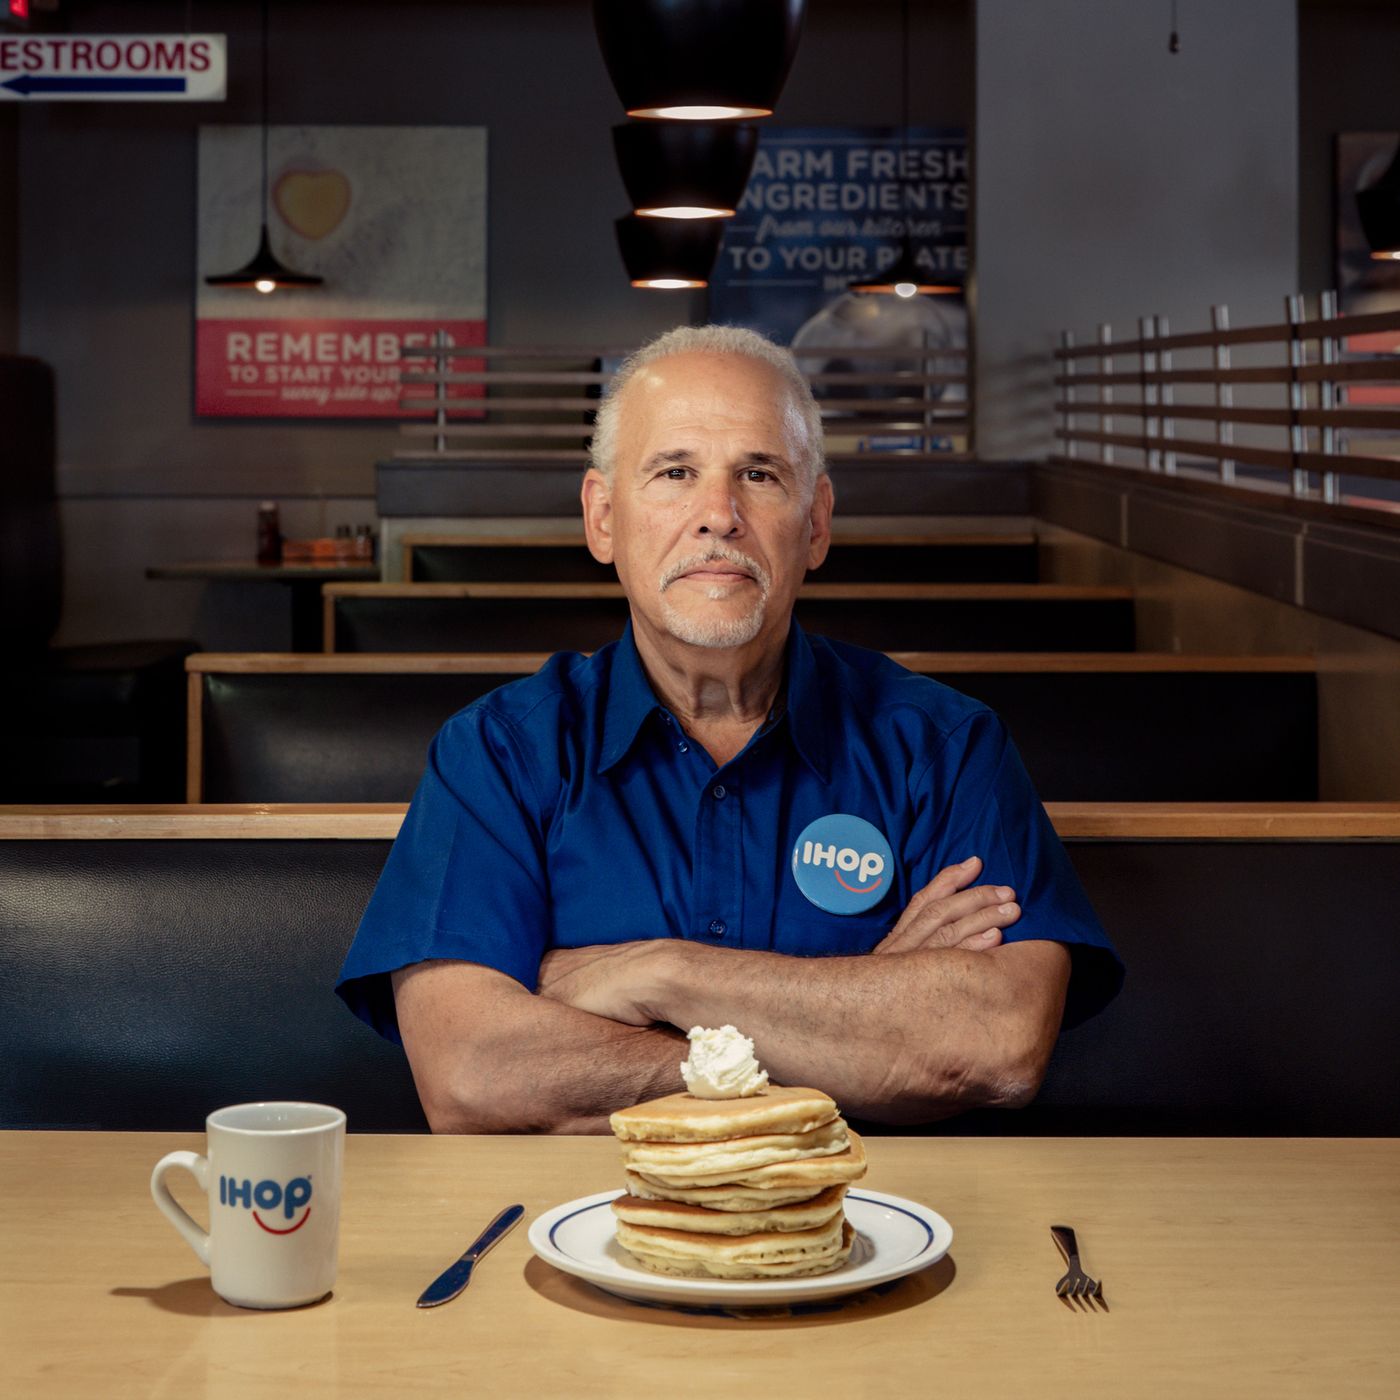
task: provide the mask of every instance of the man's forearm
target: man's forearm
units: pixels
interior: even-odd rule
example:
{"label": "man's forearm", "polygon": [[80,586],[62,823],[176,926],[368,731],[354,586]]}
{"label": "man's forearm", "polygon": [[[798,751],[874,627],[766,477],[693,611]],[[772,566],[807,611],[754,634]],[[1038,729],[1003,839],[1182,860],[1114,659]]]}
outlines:
{"label": "man's forearm", "polygon": [[776,1082],[808,1084],[831,1093],[848,1113],[881,1121],[926,1121],[979,1104],[1024,1104],[1037,1089],[1061,1019],[1069,955],[1056,943],[1026,943],[984,952],[937,949],[890,955],[812,959],[675,942],[669,948],[649,1004],[657,1017],[679,1027],[733,1023],[754,1039],[760,1059]]}
{"label": "man's forearm", "polygon": [[423,1105],[433,1131],[466,1133],[511,1132],[607,1133],[609,1114],[616,1109],[684,1088],[678,1068],[686,1053],[684,1038],[671,1028],[630,1026],[534,995],[502,975],[471,964],[437,963],[408,968],[395,979],[400,1025]]}

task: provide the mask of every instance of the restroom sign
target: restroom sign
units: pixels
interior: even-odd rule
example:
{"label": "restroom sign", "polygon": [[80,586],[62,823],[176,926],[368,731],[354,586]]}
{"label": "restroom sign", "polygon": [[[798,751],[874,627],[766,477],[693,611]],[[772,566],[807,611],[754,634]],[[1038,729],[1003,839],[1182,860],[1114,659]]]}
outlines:
{"label": "restroom sign", "polygon": [[0,101],[224,101],[226,85],[226,36],[221,34],[53,35],[0,36]]}

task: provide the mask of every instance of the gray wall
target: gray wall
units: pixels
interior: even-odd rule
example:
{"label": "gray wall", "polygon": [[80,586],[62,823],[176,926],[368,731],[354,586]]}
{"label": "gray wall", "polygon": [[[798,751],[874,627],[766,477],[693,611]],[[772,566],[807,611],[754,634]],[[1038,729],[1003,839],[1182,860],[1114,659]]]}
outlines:
{"label": "gray wall", "polygon": [[1204,327],[1213,302],[1228,302],[1237,322],[1282,319],[1282,298],[1293,289],[1297,271],[1297,77],[1295,0],[1229,0],[1229,4],[1182,3],[1180,54],[1167,53],[1170,6],[1133,0],[977,0],[974,230],[978,450],[987,458],[1042,455],[1050,446],[1050,393],[1045,357],[1063,327],[1091,334],[1096,322],[1110,321],[1119,339],[1135,334],[1139,314],[1167,314],[1175,330]]}
{"label": "gray wall", "polygon": [[[256,498],[303,501],[312,518],[370,519],[374,460],[397,446],[391,427],[196,420],[191,413],[196,125],[258,120],[257,4],[225,2],[196,5],[196,26],[231,38],[229,100],[222,105],[34,104],[20,114],[20,346],[57,366],[60,397],[59,451],[68,565],[62,641],[168,632],[195,634],[205,645],[247,644],[247,629],[220,622],[196,587],[144,581],[146,563],[247,554]],[[585,0],[306,2],[273,6],[272,117],[273,122],[485,125],[489,145],[488,316],[493,343],[636,341],[667,325],[703,316],[703,298],[634,291],[627,286],[613,241],[612,220],[627,207],[612,155],[609,127],[622,116],[598,52]],[[895,0],[813,0],[806,34],[776,118],[786,124],[877,124],[898,120],[899,7]],[[970,21],[963,0],[915,4],[911,40],[917,75],[911,115],[915,122],[971,125]],[[74,28],[92,32],[163,31],[181,26],[184,11],[171,3],[76,0],[65,8]],[[4,332],[4,243],[0,234],[0,337]],[[0,125],[0,218],[4,213],[4,136]]]}
{"label": "gray wall", "polygon": [[1305,0],[1299,11],[1299,64],[1300,142],[1299,153],[1300,230],[1299,289],[1311,293],[1335,287],[1335,136],[1346,131],[1400,131],[1400,87],[1395,80],[1400,58],[1400,5],[1354,0]]}

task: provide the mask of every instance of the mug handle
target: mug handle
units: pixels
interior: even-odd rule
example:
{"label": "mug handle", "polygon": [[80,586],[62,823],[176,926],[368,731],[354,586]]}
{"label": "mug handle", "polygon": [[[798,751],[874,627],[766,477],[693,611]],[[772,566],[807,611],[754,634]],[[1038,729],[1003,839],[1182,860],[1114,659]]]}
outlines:
{"label": "mug handle", "polygon": [[171,1169],[181,1167],[190,1171],[207,1195],[209,1178],[209,1163],[207,1157],[188,1151],[174,1151],[162,1158],[153,1169],[150,1184],[153,1200],[188,1243],[205,1266],[210,1267],[210,1237],[174,1199],[164,1178]]}

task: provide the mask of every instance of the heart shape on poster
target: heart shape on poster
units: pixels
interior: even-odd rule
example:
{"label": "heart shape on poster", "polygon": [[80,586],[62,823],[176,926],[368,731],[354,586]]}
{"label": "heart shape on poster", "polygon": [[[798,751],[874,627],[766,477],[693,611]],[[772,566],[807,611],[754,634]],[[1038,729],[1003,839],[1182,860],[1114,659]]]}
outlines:
{"label": "heart shape on poster", "polygon": [[289,226],[302,237],[313,240],[325,237],[343,221],[351,202],[351,187],[349,179],[339,170],[309,171],[291,169],[279,174],[273,189],[273,202],[278,211]]}

